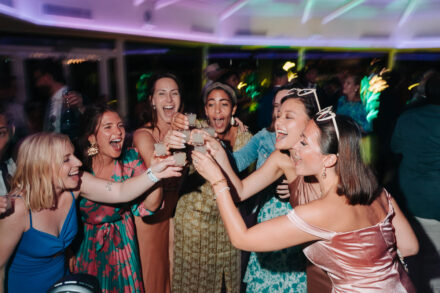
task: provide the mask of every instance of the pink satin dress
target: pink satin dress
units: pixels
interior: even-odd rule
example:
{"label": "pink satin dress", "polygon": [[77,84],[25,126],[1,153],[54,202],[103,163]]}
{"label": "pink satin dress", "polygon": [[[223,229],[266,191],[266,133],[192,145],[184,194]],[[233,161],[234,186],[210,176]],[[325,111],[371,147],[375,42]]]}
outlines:
{"label": "pink satin dress", "polygon": [[288,215],[289,220],[302,230],[323,239],[315,242],[303,249],[304,253],[312,263],[326,271],[332,282],[333,287],[332,292],[368,293],[379,292],[391,292],[395,293],[406,292],[416,292],[408,276],[398,258],[394,230],[391,222],[394,212],[388,192],[389,208],[386,218],[376,225],[349,232],[335,232],[322,229],[311,225],[302,220],[293,209]]}

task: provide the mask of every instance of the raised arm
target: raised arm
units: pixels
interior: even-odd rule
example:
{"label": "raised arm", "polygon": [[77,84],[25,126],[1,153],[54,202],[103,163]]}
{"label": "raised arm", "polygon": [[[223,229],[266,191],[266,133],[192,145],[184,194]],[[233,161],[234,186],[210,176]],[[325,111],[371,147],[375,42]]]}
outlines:
{"label": "raised arm", "polygon": [[[148,169],[151,165],[151,162],[154,157],[154,140],[151,134],[147,131],[143,129],[139,129],[134,133],[133,140],[133,144],[137,149],[145,164]],[[162,202],[163,198],[162,189],[160,185],[156,185],[153,189],[149,190],[150,192],[146,197],[143,203],[144,207],[149,210],[154,211],[159,207]]]}
{"label": "raised arm", "polygon": [[0,293],[4,292],[6,266],[8,262],[11,255],[12,255],[24,232],[26,227],[27,215],[27,210],[25,207],[24,201],[21,199],[15,199],[14,212],[7,216],[0,218],[0,262]]}
{"label": "raised arm", "polygon": [[242,180],[236,174],[227,159],[226,153],[219,143],[212,138],[206,138],[209,151],[215,159],[236,190],[241,202],[249,198],[265,188],[274,182],[285,173],[289,182],[293,181],[296,177],[293,167],[293,164],[289,167],[290,158],[278,151],[273,152],[261,167]]}
{"label": "raised arm", "polygon": [[299,229],[285,216],[279,217],[256,225],[248,229],[241,216],[232,199],[225,179],[220,169],[213,159],[207,156],[197,152],[193,152],[193,162],[196,161],[195,166],[198,172],[212,184],[216,199],[221,216],[232,244],[238,249],[250,251],[272,251],[281,249],[318,239],[318,238]]}
{"label": "raised arm", "polygon": [[128,202],[136,198],[141,195],[157,183],[152,180],[173,177],[178,177],[182,174],[180,172],[182,168],[174,166],[174,159],[170,157],[154,164],[149,169],[150,171],[145,172],[139,176],[133,177],[121,183],[118,183],[97,178],[86,172],[83,173],[81,178],[82,182],[80,190],[82,196],[90,200],[105,203],[115,203]]}
{"label": "raised arm", "polygon": [[396,201],[392,198],[391,202],[393,206],[395,214],[392,220],[392,223],[395,229],[395,233],[397,245],[397,247],[403,257],[409,256],[417,254],[419,250],[419,244],[416,236],[411,226],[406,218],[400,209]]}

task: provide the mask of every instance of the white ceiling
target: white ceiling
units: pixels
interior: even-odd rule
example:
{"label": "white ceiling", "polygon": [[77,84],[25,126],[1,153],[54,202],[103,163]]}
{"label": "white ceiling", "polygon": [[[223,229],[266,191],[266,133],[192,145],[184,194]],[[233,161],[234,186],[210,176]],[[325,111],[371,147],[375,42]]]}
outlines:
{"label": "white ceiling", "polygon": [[285,46],[300,47],[355,47],[378,48],[440,48],[440,0],[92,0],[0,0],[0,13],[39,25],[89,30],[201,42],[232,45]]}

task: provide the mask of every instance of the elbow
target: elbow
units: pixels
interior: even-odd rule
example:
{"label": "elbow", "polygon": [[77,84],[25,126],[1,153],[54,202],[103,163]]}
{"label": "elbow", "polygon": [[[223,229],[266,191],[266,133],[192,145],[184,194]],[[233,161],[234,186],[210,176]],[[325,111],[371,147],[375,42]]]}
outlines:
{"label": "elbow", "polygon": [[401,254],[403,257],[407,257],[412,256],[418,254],[419,250],[419,244],[417,240],[417,239],[410,244],[412,245],[408,245],[404,247],[400,247],[399,250]]}

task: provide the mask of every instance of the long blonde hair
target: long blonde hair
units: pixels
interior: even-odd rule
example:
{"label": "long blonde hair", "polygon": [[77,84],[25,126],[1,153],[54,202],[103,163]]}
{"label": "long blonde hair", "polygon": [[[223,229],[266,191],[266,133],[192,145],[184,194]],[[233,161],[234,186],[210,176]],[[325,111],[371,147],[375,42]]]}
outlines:
{"label": "long blonde hair", "polygon": [[37,133],[26,138],[20,145],[16,162],[17,166],[16,171],[12,179],[11,188],[12,192],[19,194],[24,198],[26,207],[32,211],[38,211],[45,209],[53,208],[57,201],[54,183],[57,179],[58,186],[62,186],[62,181],[58,176],[58,172],[62,165],[64,157],[66,146],[70,146],[73,148],[72,144],[66,135],[54,133]]}

